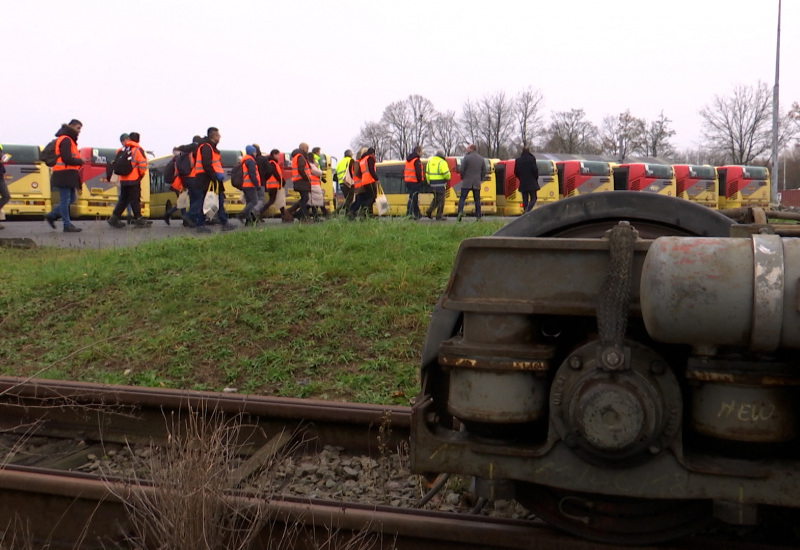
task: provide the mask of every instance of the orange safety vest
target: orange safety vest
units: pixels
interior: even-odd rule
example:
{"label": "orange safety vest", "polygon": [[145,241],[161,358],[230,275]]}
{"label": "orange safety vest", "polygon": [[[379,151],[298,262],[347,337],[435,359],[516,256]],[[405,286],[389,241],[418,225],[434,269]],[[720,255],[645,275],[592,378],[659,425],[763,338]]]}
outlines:
{"label": "orange safety vest", "polygon": [[[256,187],[260,185],[258,179],[255,183],[251,181],[249,171],[245,163],[249,159],[254,161],[254,158],[250,155],[245,154],[240,161],[242,166],[243,180],[242,187]],[[258,168],[256,165],[256,174],[258,178]]]}
{"label": "orange safety vest", "polygon": [[130,148],[131,160],[134,169],[128,174],[119,176],[119,181],[136,181],[144,177],[147,170],[147,161],[142,149],[138,143],[131,141],[125,146]]}
{"label": "orange safety vest", "polygon": [[416,157],[413,159],[405,162],[403,179],[406,184],[416,184],[420,183],[417,178],[417,173],[415,165],[420,158]]}
{"label": "orange safety vest", "polygon": [[370,172],[368,166],[368,158],[375,158],[371,155],[366,155],[359,160],[359,164],[361,172],[360,182],[354,186],[357,187],[362,187],[370,184],[376,181]]}
{"label": "orange safety vest", "polygon": [[309,174],[310,184],[313,186],[320,186],[320,176],[314,175],[309,166]]}
{"label": "orange safety vest", "polygon": [[69,135],[62,135],[57,138],[55,146],[57,157],[56,163],[52,168],[52,172],[67,170],[79,170],[80,166],[74,165],[66,165],[60,154],[61,143],[64,139],[68,139],[70,143],[70,149],[73,157],[77,157],[79,156],[77,147],[75,142]]}
{"label": "orange safety vest", "polygon": [[202,163],[202,156],[201,151],[202,147],[207,146],[211,148],[212,154],[212,168],[215,173],[224,173],[221,162],[221,157],[217,150],[209,143],[203,143],[196,149],[196,160],[194,168],[194,174],[190,175],[193,177],[199,174],[206,173]]}
{"label": "orange safety vest", "polygon": [[281,178],[282,170],[279,164],[274,160],[270,158],[269,162],[273,167],[273,173],[266,181],[266,189],[280,189],[281,185]]}
{"label": "orange safety vest", "polygon": [[[302,179],[299,173],[298,163],[298,159],[303,153],[298,153],[291,159],[291,177],[293,182]],[[304,171],[310,182],[311,180],[311,174],[308,162],[307,160],[304,166]]]}

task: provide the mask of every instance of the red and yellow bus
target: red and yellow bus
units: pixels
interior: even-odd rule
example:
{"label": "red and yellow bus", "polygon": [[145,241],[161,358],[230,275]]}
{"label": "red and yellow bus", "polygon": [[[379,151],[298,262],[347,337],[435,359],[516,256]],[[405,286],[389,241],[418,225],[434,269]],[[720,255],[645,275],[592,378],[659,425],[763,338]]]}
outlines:
{"label": "red and yellow bus", "polygon": [[4,178],[10,194],[10,200],[3,209],[6,215],[13,216],[42,216],[52,209],[50,181],[50,170],[39,158],[41,148],[36,145],[10,145],[3,145],[3,154],[8,156]]}
{"label": "red and yellow bus", "polygon": [[565,160],[556,162],[558,181],[560,188],[560,195],[565,198],[595,192],[614,191],[614,186],[610,162],[603,161],[575,160]]}
{"label": "red and yellow bus", "polygon": [[[320,169],[322,173],[320,180],[320,184],[323,192],[325,208],[332,214],[335,210],[335,194],[333,184],[333,176],[330,156],[324,153],[320,155]],[[286,200],[287,206],[300,200],[299,192],[294,191],[291,173],[291,157],[290,153],[283,153],[284,161],[282,169],[285,183]],[[278,209],[271,207],[268,213],[269,216],[275,216],[279,214]]]}
{"label": "red and yellow bus", "polygon": [[[119,184],[110,182],[106,177],[107,165],[115,160],[117,149],[113,148],[100,148],[84,147],[79,150],[79,156],[85,162],[79,169],[82,182],[82,191],[70,208],[71,217],[80,218],[92,217],[97,218],[105,218],[110,217],[119,197]],[[141,183],[141,216],[150,217],[150,180],[147,172]]]}
{"label": "red and yellow bus", "polygon": [[768,208],[770,196],[770,178],[768,168],[759,166],[726,165],[717,167],[719,178],[718,204],[721,209],[742,207],[746,206]]}
{"label": "red and yellow bus", "polygon": [[676,186],[674,170],[671,165],[650,163],[625,163],[627,164],[614,165],[612,169],[615,190],[623,190],[649,192],[670,196],[676,196]]}
{"label": "red and yellow bus", "polygon": [[[518,178],[514,174],[515,160],[496,161],[495,168],[495,173],[497,185],[496,192],[498,206],[497,211],[499,215],[510,216],[521,215],[523,211],[521,195],[518,190],[519,184]],[[536,207],[556,201],[560,198],[558,174],[556,168],[556,162],[551,160],[537,159],[537,165],[539,173],[538,181],[540,186],[537,196]]]}
{"label": "red and yellow bus", "polygon": [[673,166],[676,182],[676,196],[714,209],[718,209],[718,175],[715,167],[708,165],[699,165],[679,164]]}

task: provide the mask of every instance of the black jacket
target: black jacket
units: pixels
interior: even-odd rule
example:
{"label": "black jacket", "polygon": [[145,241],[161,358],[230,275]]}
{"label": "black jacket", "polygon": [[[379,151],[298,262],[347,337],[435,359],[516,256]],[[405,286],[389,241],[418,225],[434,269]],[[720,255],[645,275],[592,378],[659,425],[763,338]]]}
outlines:
{"label": "black jacket", "polygon": [[311,184],[306,173],[305,168],[308,162],[305,154],[300,151],[300,149],[296,149],[291,154],[292,160],[298,152],[300,156],[297,163],[298,173],[298,178],[294,180],[293,185],[295,191],[311,191]]}
{"label": "black jacket", "polygon": [[[81,181],[79,171],[75,170],[60,170],[52,172],[51,177],[51,186],[55,187],[80,189],[81,185]],[[61,141],[58,153],[65,164],[69,166],[80,166],[84,163],[80,158],[73,156],[69,140],[65,139]],[[67,125],[62,125],[61,129],[55,134],[56,138],[65,135],[77,144],[78,136],[78,132]]]}
{"label": "black jacket", "polygon": [[515,161],[514,174],[519,180],[519,191],[533,192],[538,191],[540,187],[538,181],[539,174],[535,156],[533,154],[523,152]]}

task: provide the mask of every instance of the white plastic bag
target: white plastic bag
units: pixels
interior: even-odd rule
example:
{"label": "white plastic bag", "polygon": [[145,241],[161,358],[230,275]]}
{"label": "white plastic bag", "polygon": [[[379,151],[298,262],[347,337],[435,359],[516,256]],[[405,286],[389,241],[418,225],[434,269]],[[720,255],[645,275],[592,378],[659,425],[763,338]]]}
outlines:
{"label": "white plastic bag", "polygon": [[203,212],[208,220],[213,219],[219,209],[219,198],[217,194],[213,191],[209,190],[206,194],[204,199],[203,206]]}
{"label": "white plastic bag", "polygon": [[376,192],[375,207],[376,211],[379,216],[383,216],[389,213],[389,203],[388,199],[384,193],[381,185],[377,184]]}
{"label": "white plastic bag", "polygon": [[189,201],[188,190],[184,189],[178,196],[176,204],[177,208],[182,209],[189,209]]}

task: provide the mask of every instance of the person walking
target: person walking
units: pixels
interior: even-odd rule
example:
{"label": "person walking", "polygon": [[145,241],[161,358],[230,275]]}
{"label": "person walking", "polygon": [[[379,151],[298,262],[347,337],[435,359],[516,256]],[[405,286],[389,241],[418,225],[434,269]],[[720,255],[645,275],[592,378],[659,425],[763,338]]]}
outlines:
{"label": "person walking", "polygon": [[309,219],[309,213],[307,207],[309,202],[311,187],[311,173],[307,155],[309,151],[309,147],[307,143],[301,143],[298,148],[293,151],[291,157],[291,174],[294,190],[300,195],[300,199],[289,208],[288,212],[296,219],[303,221]]}
{"label": "person walking", "polygon": [[366,218],[372,215],[372,206],[375,202],[377,186],[379,182],[375,167],[375,149],[370,146],[358,161],[359,167],[359,176],[354,185],[354,191],[355,197],[351,206],[349,217],[353,219],[362,212]]}
{"label": "person walking", "polygon": [[406,216],[413,217],[413,219],[420,219],[421,215],[419,207],[419,195],[424,179],[424,174],[420,157],[422,152],[422,147],[417,145],[414,150],[406,159],[403,178],[409,195],[407,205]]}
{"label": "person walking", "polygon": [[190,198],[190,214],[198,232],[211,232],[205,225],[205,215],[202,211],[206,193],[210,190],[214,190],[218,196],[218,210],[217,215],[222,226],[223,232],[235,229],[230,223],[224,207],[224,184],[225,174],[221,161],[221,157],[217,147],[222,135],[216,127],[209,127],[205,138],[200,141],[195,154],[195,180],[192,186],[188,186]]}
{"label": "person walking", "polygon": [[78,119],[72,119],[69,124],[62,124],[61,128],[56,134],[56,163],[53,167],[50,180],[51,187],[59,189],[59,203],[44,217],[48,224],[55,230],[55,220],[62,219],[64,232],[80,232],[81,229],[72,224],[70,218],[70,204],[77,199],[77,194],[81,192],[82,183],[79,169],[84,162],[78,157],[77,140],[83,125]]}
{"label": "person walking", "polygon": [[318,163],[319,155],[313,155],[309,161],[310,179],[311,187],[309,197],[309,203],[314,221],[320,221],[324,218],[328,217],[329,213],[325,205],[324,191],[321,185],[321,180],[323,173]]}
{"label": "person walking", "polygon": [[524,146],[520,157],[515,160],[514,175],[518,178],[519,184],[518,189],[522,196],[523,213],[528,212],[533,209],[537,199],[537,193],[540,188],[538,181],[539,173],[536,159],[527,146]]}
{"label": "person walking", "polygon": [[[258,156],[256,158],[259,170],[259,175],[264,183],[265,189],[268,199],[261,209],[260,216],[263,219],[267,214],[270,207],[277,204],[281,215],[282,222],[290,224],[293,220],[292,216],[287,213],[285,206],[285,193],[283,189],[284,182],[282,173],[281,163],[283,159],[281,152],[277,149],[273,149],[268,157]],[[280,198],[281,204],[278,203]],[[259,151],[261,150],[256,146]]]}
{"label": "person walking", "polygon": [[435,211],[437,220],[443,220],[443,215],[446,185],[450,181],[451,175],[443,150],[438,150],[434,156],[429,159],[426,165],[425,170],[426,179],[433,192],[433,201],[426,212],[426,216],[430,219]]}
{"label": "person walking", "polygon": [[249,223],[255,225],[257,219],[256,215],[260,210],[263,203],[259,204],[259,196],[257,191],[261,186],[258,170],[254,156],[258,150],[252,145],[247,145],[245,149],[245,154],[240,161],[242,168],[243,179],[242,184],[242,191],[245,196],[245,205],[238,217],[240,222],[246,225]]}
{"label": "person walking", "polygon": [[[10,193],[7,185],[5,182],[5,175],[6,171],[5,166],[6,159],[3,150],[2,145],[0,145],[0,214],[2,214],[3,207],[10,201]],[[5,227],[0,223],[0,230],[5,229]],[[0,219],[4,219],[4,215],[0,217],[0,218]]]}
{"label": "person walking", "polygon": [[136,132],[131,132],[127,141],[122,151],[127,153],[127,158],[133,169],[127,174],[118,174],[120,184],[119,199],[107,223],[116,228],[124,228],[125,224],[120,219],[126,208],[130,206],[133,218],[132,223],[137,227],[144,227],[148,225],[141,213],[141,181],[147,173],[147,161],[145,153],[139,143],[140,135]]}
{"label": "person walking", "polygon": [[472,191],[476,219],[481,219],[480,191],[482,183],[486,176],[486,169],[483,157],[478,154],[474,144],[468,145],[466,154],[462,160],[460,172],[461,180],[461,188],[458,209],[458,214],[457,218],[459,221],[463,218],[465,205],[467,196],[470,190]]}
{"label": "person walking", "polygon": [[353,158],[353,151],[349,149],[345,151],[342,159],[338,161],[334,177],[336,182],[344,197],[344,203],[340,209],[336,208],[341,212],[348,212],[353,200],[354,171],[357,163]]}

